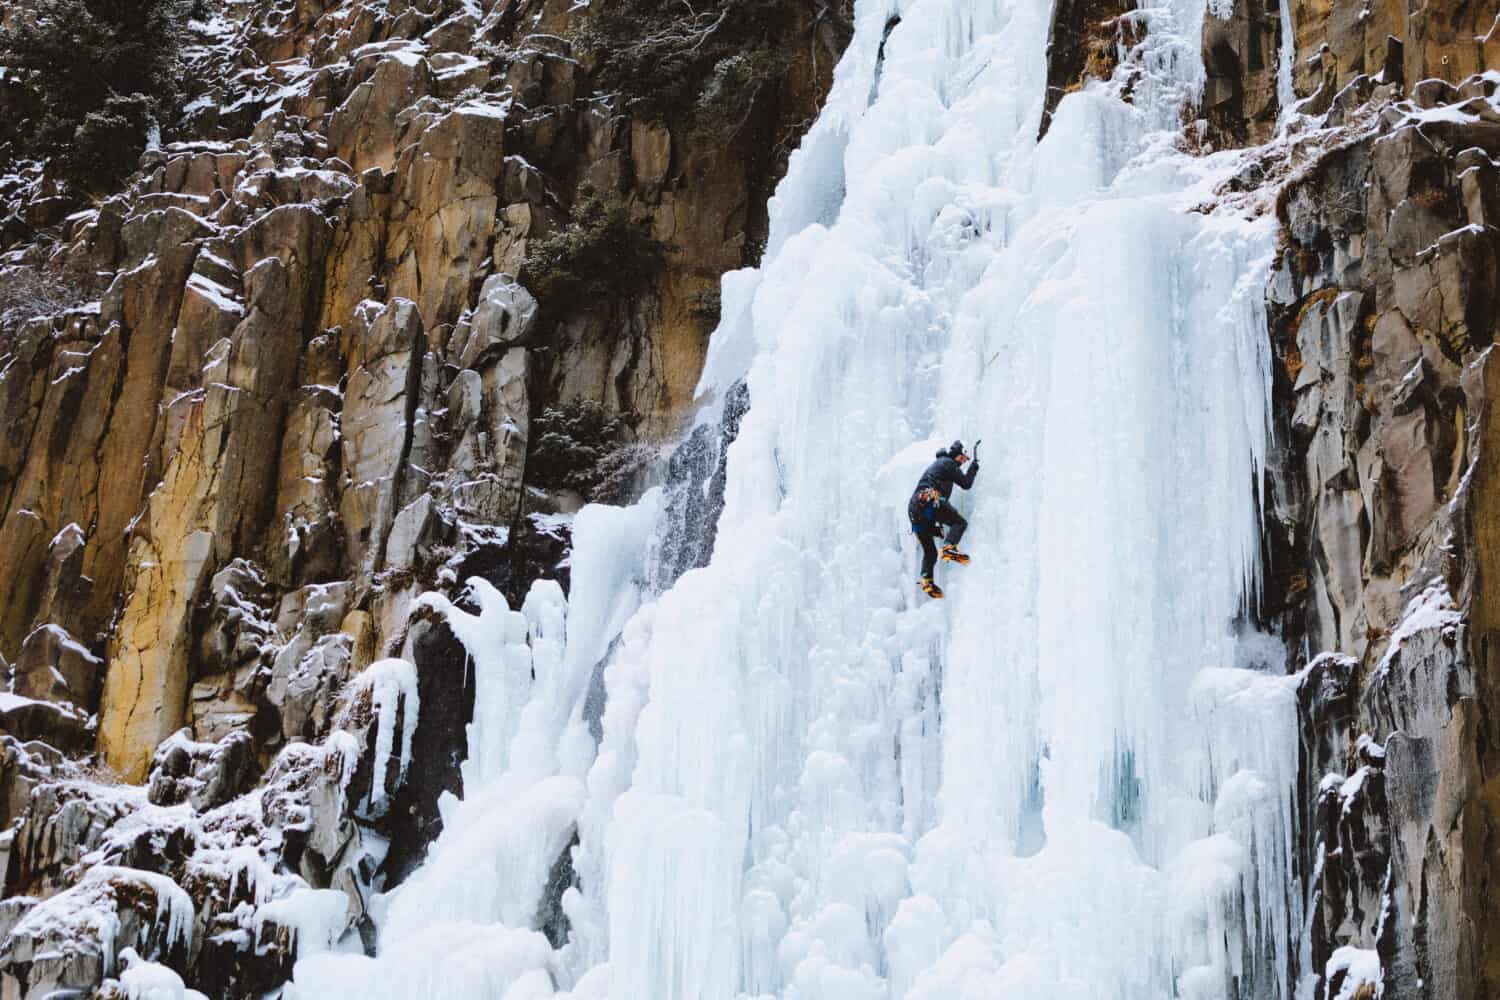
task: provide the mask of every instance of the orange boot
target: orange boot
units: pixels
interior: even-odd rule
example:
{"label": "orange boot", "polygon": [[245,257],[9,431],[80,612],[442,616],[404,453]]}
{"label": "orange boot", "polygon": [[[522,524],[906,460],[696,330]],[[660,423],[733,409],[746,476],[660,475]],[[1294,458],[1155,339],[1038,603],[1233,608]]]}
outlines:
{"label": "orange boot", "polygon": [[940,553],[942,560],[946,562],[954,562],[962,565],[966,565],[971,561],[970,556],[959,551],[956,545],[948,544],[941,547]]}
{"label": "orange boot", "polygon": [[935,599],[940,599],[944,597],[943,591],[939,588],[931,577],[923,577],[920,582],[921,590],[928,596]]}

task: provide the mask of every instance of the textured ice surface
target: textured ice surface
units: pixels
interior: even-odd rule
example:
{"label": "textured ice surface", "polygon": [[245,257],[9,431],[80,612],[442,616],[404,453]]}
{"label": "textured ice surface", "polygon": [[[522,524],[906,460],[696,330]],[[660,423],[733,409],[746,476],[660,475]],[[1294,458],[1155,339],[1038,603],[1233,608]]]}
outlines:
{"label": "textured ice surface", "polygon": [[[1123,62],[1134,103],[1120,101],[1118,84],[1092,83],[1062,100],[1045,141],[1038,145],[1050,0],[859,0],[855,33],[826,106],[776,194],[764,267],[730,275],[701,390],[712,400],[744,377],[751,402],[729,456],[725,504],[712,561],[657,595],[644,585],[658,496],[628,510],[588,507],[576,519],[571,602],[541,583],[518,615],[478,582],[479,616],[442,606],[472,653],[479,687],[463,803],[450,802],[428,865],[387,901],[377,960],[318,955],[297,965],[298,997],[339,986],[377,997],[536,996],[624,1000],[1122,999],[1288,997],[1299,917],[1290,867],[1296,736],[1290,681],[1235,665],[1275,661],[1241,623],[1258,587],[1258,497],[1268,390],[1263,290],[1275,223],[1202,210],[1234,156],[1192,158],[1174,149],[1183,107],[1202,87],[1199,41],[1205,0],[1173,0],[1132,13],[1147,34]],[[979,488],[955,501],[971,520],[972,566],[943,568],[946,602],[920,598],[904,500],[936,443],[984,438]],[[573,839],[568,943],[554,951],[538,932],[549,867]]]}
{"label": "textured ice surface", "polygon": [[[399,888],[377,900],[379,957],[300,950],[289,1000],[310,1000],[349,995],[380,997],[523,998],[553,995],[555,984],[574,978],[545,936],[534,929],[553,867],[576,834],[586,795],[584,780],[596,751],[583,710],[594,671],[621,629],[641,605],[637,585],[646,578],[646,550],[657,513],[654,492],[630,509],[587,507],[575,520],[574,586],[571,607],[555,581],[535,582],[518,613],[511,610],[502,594],[480,578],[467,583],[479,613],[472,614],[433,594],[423,599],[442,614],[469,652],[476,685],[474,719],[469,731],[470,758],[463,767],[465,799],[440,802],[445,826],[423,866]],[[304,906],[296,911],[316,928],[316,915]]]}

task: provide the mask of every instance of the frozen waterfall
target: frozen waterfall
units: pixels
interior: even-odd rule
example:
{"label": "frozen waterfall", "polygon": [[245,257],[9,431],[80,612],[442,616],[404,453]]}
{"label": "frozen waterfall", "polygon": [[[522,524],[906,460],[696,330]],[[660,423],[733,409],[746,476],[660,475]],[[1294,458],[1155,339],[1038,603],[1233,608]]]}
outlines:
{"label": "frozen waterfall", "polygon": [[[572,595],[539,583],[519,612],[481,583],[477,617],[438,603],[474,656],[478,690],[463,802],[445,802],[445,828],[423,868],[382,902],[378,957],[303,953],[294,997],[880,1000],[1290,999],[1300,916],[1292,854],[1297,746],[1293,688],[1245,620],[1257,588],[1259,496],[1269,377],[1262,295],[1275,221],[1204,209],[1236,154],[1192,157],[1173,144],[1203,79],[1197,48],[1205,0],[1170,0],[1132,12],[1142,32],[1114,78],[1066,96],[1039,144],[1050,0],[863,0],[829,100],[772,203],[773,234],[763,268],[729,275],[702,387],[705,419],[742,379],[751,403],[729,452],[725,501],[711,562],[652,592],[660,491],[628,510],[588,507],[576,519]],[[970,519],[971,567],[941,566],[947,601],[921,598],[904,502],[935,446],[984,438],[978,487],[957,501]],[[562,896],[567,941],[542,933],[548,884],[570,842],[573,886]],[[607,696],[602,721],[584,710],[600,662]]]}

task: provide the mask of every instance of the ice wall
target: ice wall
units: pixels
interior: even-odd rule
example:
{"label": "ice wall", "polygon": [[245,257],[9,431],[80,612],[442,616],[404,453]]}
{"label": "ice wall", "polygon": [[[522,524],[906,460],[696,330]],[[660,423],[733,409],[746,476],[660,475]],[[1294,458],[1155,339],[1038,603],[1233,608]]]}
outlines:
{"label": "ice wall", "polygon": [[[428,865],[386,902],[378,959],[323,955],[298,963],[297,997],[350,987],[378,997],[571,996],[620,1000],[1060,998],[1286,998],[1296,971],[1292,843],[1296,734],[1288,681],[1244,668],[1257,644],[1240,623],[1257,589],[1259,465],[1266,438],[1267,366],[1261,294],[1275,226],[1206,208],[1233,155],[1193,159],[1173,144],[1203,75],[1197,54],[1204,0],[1178,0],[1132,13],[1146,32],[1109,85],[1094,83],[1062,100],[1045,141],[1038,145],[1049,0],[863,0],[829,102],[772,202],[773,235],[763,268],[729,276],[702,390],[712,400],[745,379],[751,400],[731,447],[713,560],[652,593],[656,495],[629,511],[587,508],[578,520],[566,649],[556,647],[562,598],[544,587],[515,615],[485,588],[479,618],[449,611],[475,658],[479,692],[465,803],[451,803]],[[984,438],[979,488],[958,504],[971,515],[972,566],[942,568],[947,601],[921,598],[904,503],[934,444]],[[567,942],[555,949],[541,933],[548,873],[574,838]],[[588,691],[602,663],[606,698],[597,745],[587,725]]]}

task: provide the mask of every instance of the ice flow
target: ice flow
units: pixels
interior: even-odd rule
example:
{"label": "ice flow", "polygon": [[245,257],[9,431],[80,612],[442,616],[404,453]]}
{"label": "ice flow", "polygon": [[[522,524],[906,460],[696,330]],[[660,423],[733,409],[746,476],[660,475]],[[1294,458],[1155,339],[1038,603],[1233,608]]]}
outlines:
{"label": "ice flow", "polygon": [[[725,502],[711,561],[655,593],[660,493],[627,510],[588,507],[576,521],[572,596],[541,582],[519,612],[478,582],[479,616],[437,602],[472,653],[479,688],[463,802],[446,802],[445,827],[424,868],[383,902],[377,958],[315,953],[297,963],[295,997],[885,1000],[1287,998],[1299,972],[1292,844],[1296,742],[1292,691],[1286,678],[1246,668],[1245,635],[1258,584],[1258,493],[1269,394],[1262,294],[1274,223],[1211,207],[1233,154],[1196,158],[1178,149],[1184,115],[1203,85],[1198,45],[1205,0],[1144,5],[1115,79],[1066,95],[1039,143],[1050,0],[858,0],[855,33],[826,106],[772,202],[772,236],[762,268],[729,275],[702,385],[706,419],[742,379],[751,403],[729,452]],[[920,597],[904,502],[934,443],[984,438],[979,486],[963,498],[974,565],[942,568],[945,602]],[[557,872],[573,882],[556,906]]]}

